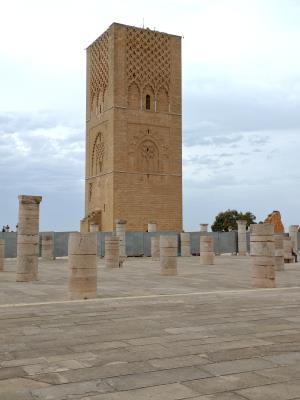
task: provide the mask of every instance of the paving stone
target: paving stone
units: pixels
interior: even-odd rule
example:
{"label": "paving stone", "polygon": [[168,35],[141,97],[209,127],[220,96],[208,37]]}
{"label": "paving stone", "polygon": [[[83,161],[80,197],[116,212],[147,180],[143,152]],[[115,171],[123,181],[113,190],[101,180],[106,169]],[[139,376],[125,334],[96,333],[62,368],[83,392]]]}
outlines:
{"label": "paving stone", "polygon": [[247,373],[242,373],[223,376],[206,378],[205,379],[195,380],[183,383],[184,385],[201,394],[212,394],[227,391],[234,391],[239,389],[262,385],[274,382],[270,377],[259,376],[255,373],[251,372],[245,372]]}
{"label": "paving stone", "polygon": [[211,375],[209,373],[205,372],[200,369],[193,367],[185,367],[179,368],[150,372],[141,374],[132,374],[130,375],[105,379],[115,390],[128,390],[150,386],[155,386],[163,384],[173,383],[178,382],[182,382],[195,379],[204,378]]}
{"label": "paving stone", "polygon": [[216,376],[221,375],[225,375],[244,372],[257,370],[262,369],[275,367],[273,366],[277,365],[272,362],[257,358],[251,359],[243,359],[232,361],[228,361],[217,363],[207,364],[202,368]]}
{"label": "paving stone", "polygon": [[176,400],[189,399],[196,394],[190,389],[178,383],[173,384],[169,384],[158,386],[153,386],[149,388],[145,388],[115,393],[111,393],[102,395],[92,396],[82,398],[82,400]]}
{"label": "paving stone", "polygon": [[244,389],[236,392],[245,397],[250,400],[263,400],[267,399],[278,400],[289,400],[294,399],[300,396],[300,380],[296,381],[290,381],[287,383],[280,383],[263,386],[258,386],[254,388]]}
{"label": "paving stone", "polygon": [[84,395],[94,395],[98,393],[108,393],[114,390],[107,384],[101,380],[96,381],[82,382],[78,383],[64,384],[53,386],[49,386],[45,388],[31,390],[36,399],[47,400],[51,400],[80,399]]}

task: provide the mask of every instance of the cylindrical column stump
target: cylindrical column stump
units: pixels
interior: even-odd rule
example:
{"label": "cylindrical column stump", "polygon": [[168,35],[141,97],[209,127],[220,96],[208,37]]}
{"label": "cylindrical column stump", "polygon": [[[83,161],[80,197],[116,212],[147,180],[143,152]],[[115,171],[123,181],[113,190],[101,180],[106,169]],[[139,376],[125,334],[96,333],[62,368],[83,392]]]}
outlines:
{"label": "cylindrical column stump", "polygon": [[200,232],[208,232],[208,224],[200,224]]}
{"label": "cylindrical column stump", "polygon": [[5,240],[1,239],[0,240],[0,272],[4,270],[4,266],[5,252]]}
{"label": "cylindrical column stump", "polygon": [[18,197],[19,201],[19,216],[17,240],[17,269],[16,282],[23,282],[36,281],[38,278],[38,267],[39,245],[39,205],[42,199],[42,196],[33,196],[21,195]]}
{"label": "cylindrical column stump", "polygon": [[126,225],[127,221],[125,220],[120,219],[116,220],[116,236],[119,237],[119,256],[120,260],[119,261],[121,265],[122,265],[126,258],[127,257],[126,252],[126,237],[125,239],[126,232]]}
{"label": "cylindrical column stump", "polygon": [[247,254],[247,248],[246,231],[247,221],[243,220],[239,220],[237,221],[238,229],[238,255],[242,256],[246,256]]}
{"label": "cylindrical column stump", "polygon": [[115,236],[105,237],[105,266],[108,268],[118,268],[120,267],[119,250],[120,252],[119,241],[120,241],[119,237]]}
{"label": "cylindrical column stump", "polygon": [[160,259],[160,237],[158,236],[155,236],[151,237],[151,256],[153,261],[159,261]]}
{"label": "cylindrical column stump", "polygon": [[279,234],[275,235],[274,236],[275,256],[275,269],[276,271],[280,271],[284,270],[284,259],[283,240],[283,236]]}
{"label": "cylindrical column stump", "polygon": [[161,275],[170,276],[177,275],[177,236],[160,236],[160,259]]}
{"label": "cylindrical column stump", "polygon": [[191,256],[190,243],[190,234],[185,232],[181,232],[180,234],[181,244],[181,256],[183,257],[187,257]]}
{"label": "cylindrical column stump", "polygon": [[292,248],[295,253],[298,254],[298,233],[299,225],[293,225],[289,226],[289,235],[291,238],[292,244]]}
{"label": "cylindrical column stump", "polygon": [[41,253],[43,261],[44,260],[54,260],[54,256],[53,252],[54,248],[53,239],[53,234],[43,234],[42,237]]}
{"label": "cylindrical column stump", "polygon": [[293,248],[292,241],[291,237],[283,237],[283,245],[284,259],[284,263],[292,263],[294,260],[294,256],[293,258],[292,252]]}
{"label": "cylindrical column stump", "polygon": [[274,231],[274,224],[263,223],[265,224],[254,224],[250,225],[250,253],[252,261],[253,286],[257,288],[272,288],[276,287],[275,280],[275,256]]}
{"label": "cylindrical column stump", "polygon": [[204,235],[200,235],[200,264],[203,265],[213,265],[214,263],[214,240],[213,236]]}
{"label": "cylindrical column stump", "polygon": [[88,299],[97,297],[97,237],[95,233],[81,233],[77,232],[69,234],[68,251],[69,277],[68,287],[69,291],[69,299],[73,300],[84,299]]}
{"label": "cylindrical column stump", "polygon": [[156,223],[152,222],[148,223],[148,232],[156,232],[157,230],[157,228]]}

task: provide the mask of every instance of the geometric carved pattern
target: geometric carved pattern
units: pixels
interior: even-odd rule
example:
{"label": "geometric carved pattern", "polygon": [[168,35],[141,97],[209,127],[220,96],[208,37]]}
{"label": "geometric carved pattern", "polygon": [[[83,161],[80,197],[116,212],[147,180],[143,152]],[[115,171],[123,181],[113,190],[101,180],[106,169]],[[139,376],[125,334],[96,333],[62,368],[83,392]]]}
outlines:
{"label": "geometric carved pattern", "polygon": [[101,133],[98,133],[94,142],[92,154],[92,176],[94,176],[101,172],[102,170],[104,155],[105,148]]}
{"label": "geometric carved pattern", "polygon": [[151,86],[156,95],[161,87],[164,88],[167,93],[169,93],[170,79],[170,40],[168,36],[159,33],[159,32],[129,27],[127,29],[126,52],[127,77],[128,87],[134,83],[136,83],[141,90],[147,85]]}
{"label": "geometric carved pattern", "polygon": [[97,39],[90,47],[90,107],[91,107],[95,98],[96,98],[97,104],[98,107],[98,101],[100,92],[103,98],[106,89],[108,85],[109,74],[108,57],[108,44],[109,34],[107,30],[106,32]]}

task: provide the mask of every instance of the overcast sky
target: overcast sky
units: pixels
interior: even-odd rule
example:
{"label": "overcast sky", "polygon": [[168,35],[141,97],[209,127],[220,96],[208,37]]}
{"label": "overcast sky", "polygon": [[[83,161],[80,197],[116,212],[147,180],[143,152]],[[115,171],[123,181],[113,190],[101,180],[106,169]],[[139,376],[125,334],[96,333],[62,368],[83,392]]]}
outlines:
{"label": "overcast sky", "polygon": [[85,89],[85,48],[114,22],[143,26],[158,30],[183,36],[183,158],[184,230],[197,230],[199,223],[212,223],[216,214],[229,208],[253,212],[259,222],[274,210],[281,210],[284,225],[300,224],[300,174],[299,170],[300,134],[300,0],[112,0],[108,1],[94,0],[0,0],[1,19],[0,30],[0,164],[1,168],[0,225],[9,223],[13,228],[17,221],[18,194],[36,194],[44,196],[41,206],[41,230],[79,230],[79,221],[84,215]]}

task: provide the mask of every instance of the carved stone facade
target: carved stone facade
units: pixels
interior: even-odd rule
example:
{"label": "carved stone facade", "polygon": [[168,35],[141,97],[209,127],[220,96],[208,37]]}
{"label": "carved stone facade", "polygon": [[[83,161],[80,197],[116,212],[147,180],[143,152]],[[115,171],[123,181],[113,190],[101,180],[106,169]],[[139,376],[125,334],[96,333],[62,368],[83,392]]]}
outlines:
{"label": "carved stone facade", "polygon": [[181,112],[181,37],[115,23],[87,48],[87,102],[86,157],[86,196],[85,217],[82,221],[81,230],[88,231],[91,222],[96,219],[100,231],[112,231],[116,219],[127,219],[127,230],[147,230],[147,223],[152,220],[156,221],[158,230],[169,230],[182,231],[182,165]]}

